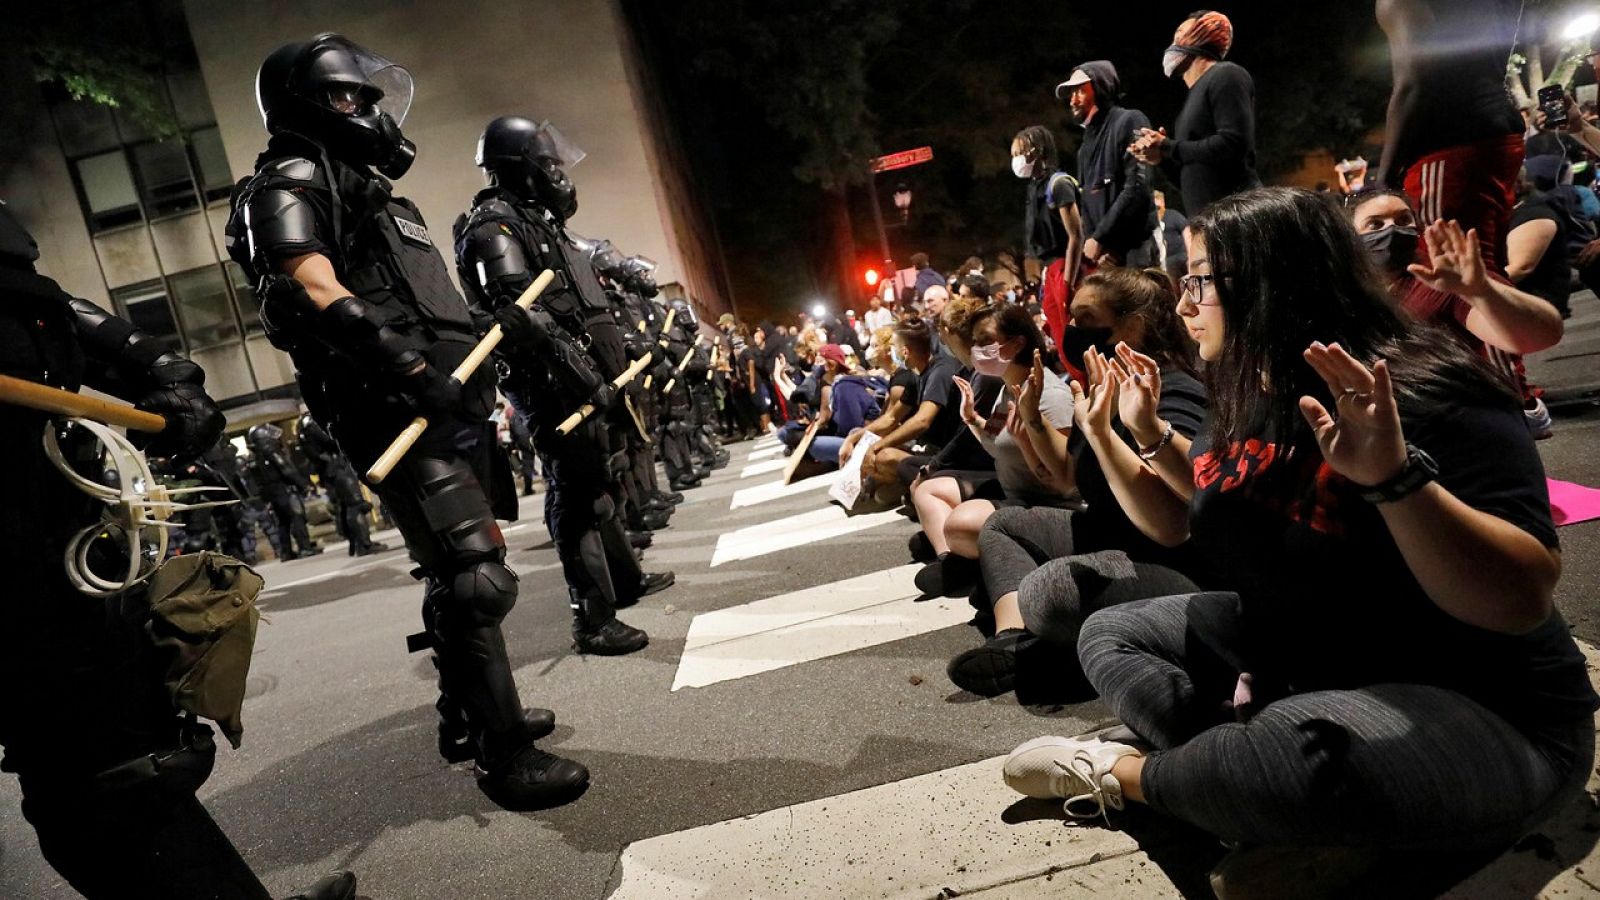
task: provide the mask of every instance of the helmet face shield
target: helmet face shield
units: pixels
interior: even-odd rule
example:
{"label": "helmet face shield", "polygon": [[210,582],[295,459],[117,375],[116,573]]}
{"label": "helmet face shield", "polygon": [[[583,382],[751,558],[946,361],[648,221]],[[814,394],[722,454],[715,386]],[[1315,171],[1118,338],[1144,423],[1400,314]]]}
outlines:
{"label": "helmet face shield", "polygon": [[551,162],[563,168],[569,168],[576,165],[588,155],[573,142],[566,138],[558,128],[547,120],[540,123],[537,131],[530,140],[527,151],[528,155],[537,160]]}
{"label": "helmet face shield", "polygon": [[390,116],[397,125],[403,125],[414,96],[414,84],[411,76],[405,68],[394,64],[388,64],[369,75],[367,83],[382,93],[375,104],[378,110]]}

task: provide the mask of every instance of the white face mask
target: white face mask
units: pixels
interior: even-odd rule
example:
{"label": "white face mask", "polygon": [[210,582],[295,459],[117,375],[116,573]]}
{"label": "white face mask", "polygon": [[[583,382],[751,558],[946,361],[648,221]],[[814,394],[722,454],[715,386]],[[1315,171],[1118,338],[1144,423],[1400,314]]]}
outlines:
{"label": "white face mask", "polygon": [[1168,49],[1163,56],[1163,69],[1167,78],[1173,77],[1189,58],[1189,54],[1177,49]]}
{"label": "white face mask", "polygon": [[894,365],[897,369],[905,365],[905,359],[901,349],[897,346],[891,347],[891,358]]}
{"label": "white face mask", "polygon": [[1033,174],[1034,164],[1022,155],[1014,155],[1011,162],[1012,170],[1016,177],[1024,179],[1031,178]]}
{"label": "white face mask", "polygon": [[991,376],[1002,376],[1012,361],[1002,358],[1000,343],[992,343],[986,345],[976,346],[971,349],[972,364],[975,370],[981,374]]}

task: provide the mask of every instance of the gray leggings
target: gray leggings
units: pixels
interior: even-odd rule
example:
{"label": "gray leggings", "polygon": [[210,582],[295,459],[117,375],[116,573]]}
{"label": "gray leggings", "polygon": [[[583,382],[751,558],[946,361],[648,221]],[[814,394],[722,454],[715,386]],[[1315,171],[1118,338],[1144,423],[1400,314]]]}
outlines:
{"label": "gray leggings", "polygon": [[979,534],[980,563],[988,595],[993,601],[1016,591],[1023,620],[1029,632],[1067,648],[1076,648],[1082,623],[1094,611],[1134,600],[1194,591],[1198,589],[1186,576],[1160,566],[1131,562],[1121,550],[1075,555],[1073,535],[1074,511],[1051,507],[1008,507],[995,510]]}
{"label": "gray leggings", "polygon": [[1230,709],[1238,676],[1239,600],[1233,593],[1198,593],[1139,601],[1094,613],[1083,626],[1078,651],[1088,678],[1123,723],[1153,746],[1140,782],[1150,807],[1228,840],[1262,844],[1468,850],[1506,847],[1581,792],[1594,758],[1594,723],[1590,716],[1536,732],[1520,730],[1461,693],[1421,684],[1376,684],[1356,689],[1293,694],[1264,706],[1242,725]]}

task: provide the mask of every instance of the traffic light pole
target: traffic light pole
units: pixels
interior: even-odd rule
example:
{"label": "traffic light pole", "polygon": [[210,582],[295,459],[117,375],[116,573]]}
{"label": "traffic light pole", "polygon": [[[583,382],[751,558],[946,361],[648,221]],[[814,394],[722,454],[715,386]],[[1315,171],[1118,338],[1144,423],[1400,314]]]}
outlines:
{"label": "traffic light pole", "polygon": [[877,174],[873,173],[869,184],[872,202],[872,209],[880,243],[881,252],[886,269],[884,278],[893,278],[897,270],[892,259],[884,220],[877,188]]}

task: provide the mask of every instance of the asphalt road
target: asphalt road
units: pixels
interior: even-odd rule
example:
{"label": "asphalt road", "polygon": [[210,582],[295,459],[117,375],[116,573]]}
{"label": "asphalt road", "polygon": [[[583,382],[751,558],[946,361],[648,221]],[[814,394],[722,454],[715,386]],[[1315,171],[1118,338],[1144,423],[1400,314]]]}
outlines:
{"label": "asphalt road", "polygon": [[[1076,733],[1107,721],[1104,708],[1094,703],[1065,708],[1019,707],[1012,698],[981,702],[956,690],[944,677],[944,661],[978,640],[963,624],[700,688],[671,689],[693,616],[905,564],[910,523],[898,519],[855,534],[711,567],[713,549],[723,533],[820,509],[825,499],[816,491],[730,511],[733,491],[777,479],[776,473],[739,477],[752,446],[734,446],[734,464],[693,492],[645,558],[648,570],[675,569],[679,583],[622,616],[652,634],[650,648],[631,657],[581,658],[571,652],[566,594],[535,496],[524,501],[522,522],[507,526],[511,562],[523,580],[520,599],[505,626],[524,702],[556,709],[559,727],[546,745],[591,767],[595,781],[586,796],[566,808],[528,815],[502,812],[477,790],[468,767],[444,765],[434,754],[433,672],[425,657],[405,653],[404,635],[417,629],[420,590],[401,551],[356,561],[336,554],[261,567],[267,586],[240,751],[223,750],[202,798],[276,895],[285,895],[333,867],[357,870],[364,896],[378,898],[602,898],[617,884],[619,852],[635,841],[991,758],[1040,733]],[[54,898],[75,896],[43,862],[18,808],[14,779],[0,779],[0,898]],[[1600,521],[1561,529],[1566,563],[1557,601],[1580,637],[1600,644]],[[1542,450],[1550,476],[1600,487],[1600,410],[1579,404],[1566,410]],[[927,822],[929,829],[961,829],[961,821]]]}

